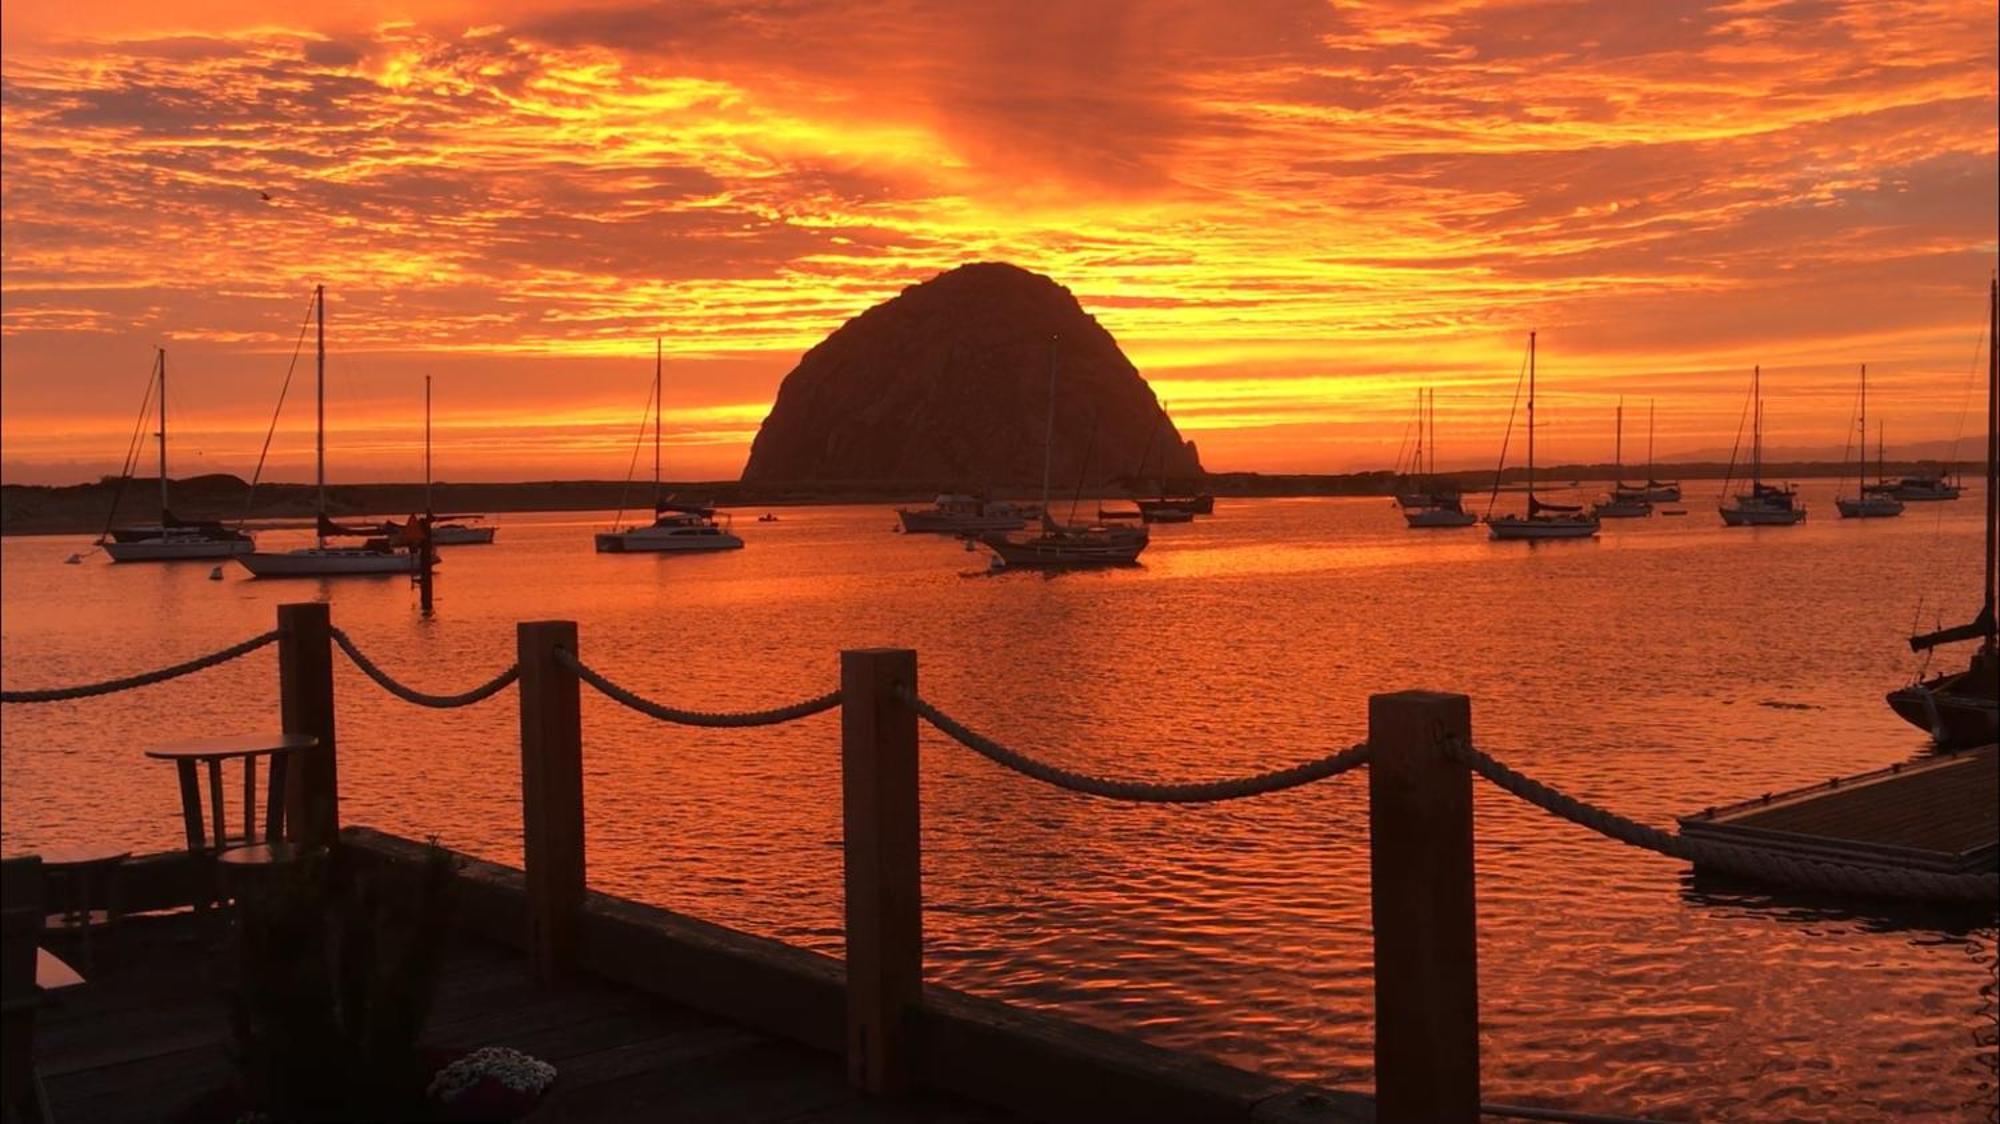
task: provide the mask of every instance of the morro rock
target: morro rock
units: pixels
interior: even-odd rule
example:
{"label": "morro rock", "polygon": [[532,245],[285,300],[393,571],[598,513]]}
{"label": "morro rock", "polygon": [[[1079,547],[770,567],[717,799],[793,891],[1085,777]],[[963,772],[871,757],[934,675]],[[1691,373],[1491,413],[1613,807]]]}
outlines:
{"label": "morro rock", "polygon": [[1065,288],[1048,278],[1003,263],[977,263],[953,269],[861,313],[807,352],[785,379],[756,437],[742,478],[746,483],[883,484],[954,490],[1040,489],[1049,422],[1051,352],[1055,366],[1052,490],[1059,496],[1083,481],[1096,486],[1122,476],[1188,482],[1202,473],[1194,445],[1183,441],[1150,388],[1113,339]]}

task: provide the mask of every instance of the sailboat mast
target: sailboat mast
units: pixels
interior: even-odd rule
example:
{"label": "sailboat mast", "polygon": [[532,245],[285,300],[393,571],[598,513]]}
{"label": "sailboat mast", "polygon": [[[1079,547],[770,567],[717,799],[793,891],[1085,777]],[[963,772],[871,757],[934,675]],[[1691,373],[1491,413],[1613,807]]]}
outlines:
{"label": "sailboat mast", "polygon": [[653,428],[654,432],[653,450],[654,506],[657,517],[661,494],[661,428],[663,385],[663,340],[656,336],[656,361],[655,382],[653,394],[654,406]]}
{"label": "sailboat mast", "polygon": [[1753,457],[1752,461],[1753,481],[1752,495],[1756,495],[1761,484],[1761,423],[1763,403],[1761,396],[1761,366],[1753,366]]}
{"label": "sailboat mast", "polygon": [[[1996,333],[2000,333],[2000,276],[1990,282],[1988,347],[1989,359],[1987,468],[1984,597],[1984,618],[1991,628],[1995,618],[1996,584],[2000,584],[2000,528],[2000,451],[2000,358],[1996,348]],[[1986,643],[1990,649],[2000,642],[2000,633],[1989,632]]]}
{"label": "sailboat mast", "polygon": [[1424,391],[1419,387],[1416,392],[1417,418],[1416,441],[1412,460],[1413,476],[1421,478],[1425,471],[1424,448],[1425,408]]}
{"label": "sailboat mast", "polygon": [[1535,458],[1535,428],[1536,360],[1537,332],[1530,332],[1529,377],[1529,390],[1527,408],[1527,459],[1528,507],[1531,518],[1534,510]]}
{"label": "sailboat mast", "polygon": [[1050,339],[1049,356],[1049,399],[1045,438],[1044,477],[1042,502],[1044,518],[1048,518],[1048,508],[1050,496],[1052,466],[1053,436],[1056,409],[1055,396],[1057,364],[1057,343],[1060,335],[1052,335]]}
{"label": "sailboat mast", "polygon": [[315,547],[324,550],[326,541],[324,531],[327,509],[325,473],[325,380],[324,285],[315,285],[316,350],[316,468],[317,516],[315,526]]}
{"label": "sailboat mast", "polygon": [[[1864,362],[1860,370],[1860,409],[1859,420],[1861,446],[1859,459],[1864,466],[1861,475],[1861,486],[1864,492],[1866,487],[1865,471],[1866,404],[1867,398],[1866,366]],[[1880,467],[1878,463],[1878,478],[1879,480]]]}
{"label": "sailboat mast", "polygon": [[1654,421],[1656,404],[1654,400],[1649,399],[1648,428],[1648,453],[1647,486],[1649,493],[1648,499],[1652,498],[1650,492],[1657,477],[1654,447]]}
{"label": "sailboat mast", "polygon": [[425,442],[424,463],[425,485],[424,489],[425,511],[428,516],[434,512],[432,497],[433,471],[432,466],[432,376],[425,375]]}
{"label": "sailboat mast", "polygon": [[159,454],[159,481],[162,530],[166,528],[168,508],[167,452],[167,427],[166,354],[163,347],[158,349],[158,362],[159,399],[158,408],[159,430],[158,434]]}
{"label": "sailboat mast", "polygon": [[1615,417],[1614,459],[1617,482],[1622,487],[1622,395],[1618,400]]}

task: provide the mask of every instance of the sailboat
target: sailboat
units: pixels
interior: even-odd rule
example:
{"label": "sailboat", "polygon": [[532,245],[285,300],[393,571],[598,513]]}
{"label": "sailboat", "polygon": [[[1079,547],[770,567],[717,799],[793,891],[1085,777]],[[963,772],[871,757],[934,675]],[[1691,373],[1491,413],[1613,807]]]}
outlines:
{"label": "sailboat", "polygon": [[[1535,417],[1537,333],[1531,331],[1529,335],[1527,418],[1527,509],[1525,514],[1494,517],[1489,513],[1485,519],[1492,539],[1500,540],[1572,539],[1594,537],[1601,527],[1595,515],[1583,515],[1581,505],[1552,504],[1540,500],[1535,494]],[[1497,499],[1500,483],[1500,470],[1496,468],[1493,498]],[[1500,469],[1504,469],[1504,447]]]}
{"label": "sailboat", "polygon": [[[1796,489],[1789,485],[1782,487],[1764,484],[1761,475],[1761,446],[1763,401],[1761,397],[1761,367],[1753,367],[1750,407],[1753,413],[1753,439],[1750,491],[1736,494],[1732,502],[1717,505],[1726,526],[1796,525],[1806,519],[1806,509],[1797,497]],[[1734,470],[1734,453],[1729,472]]]}
{"label": "sailboat", "polygon": [[1857,494],[1853,497],[1840,496],[1835,499],[1840,518],[1885,518],[1900,515],[1904,509],[1904,503],[1883,488],[1883,438],[1878,420],[1878,458],[1877,485],[1872,487],[1867,483],[1865,468],[1866,422],[1866,365],[1862,364],[1860,372],[1859,410],[1859,447],[1857,457]]}
{"label": "sailboat", "polygon": [[[1443,486],[1436,475],[1435,462],[1436,443],[1434,391],[1420,390],[1417,450],[1413,464],[1422,483],[1406,495],[1416,499],[1416,503],[1403,503],[1406,524],[1413,529],[1435,529],[1471,526],[1477,522],[1476,516],[1464,510],[1461,496],[1456,488]],[[1432,439],[1426,451],[1424,432],[1427,428]]]}
{"label": "sailboat", "polygon": [[[428,374],[425,378],[425,460],[424,513],[429,522],[432,546],[490,544],[495,541],[497,527],[481,525],[482,514],[434,514],[433,498],[431,402],[432,380]],[[413,529],[414,519],[411,524],[387,524],[385,530],[408,533]]]}
{"label": "sailboat", "polygon": [[[983,535],[979,541],[994,553],[996,560],[1006,568],[1061,569],[1133,564],[1149,542],[1149,533],[1142,527],[1097,524],[1081,525],[1059,523],[1049,514],[1055,413],[1056,349],[1059,337],[1051,337],[1049,360],[1049,405],[1046,435],[1043,492],[1040,533],[1022,539],[999,533]],[[1088,456],[1081,472],[1087,472]]]}
{"label": "sailboat", "polygon": [[1632,518],[1649,516],[1653,508],[1646,488],[1629,488],[1623,483],[1622,434],[1623,401],[1620,397],[1616,411],[1614,453],[1616,478],[1607,498],[1593,505],[1593,513],[1599,518]]}
{"label": "sailboat", "polygon": [[728,516],[720,517],[712,506],[678,503],[661,495],[661,412],[663,393],[663,353],[661,341],[656,338],[656,366],[652,389],[653,423],[653,521],[646,525],[617,526],[623,515],[622,509],[614,520],[614,529],[593,536],[597,553],[663,553],[710,552],[743,548],[744,542],[726,524]]}
{"label": "sailboat", "polygon": [[1656,463],[1654,453],[1654,435],[1655,403],[1649,399],[1648,424],[1647,482],[1644,488],[1644,498],[1653,503],[1671,503],[1681,501],[1682,495],[1678,481],[1660,481],[1656,479]]}
{"label": "sailboat", "polygon": [[1996,582],[2000,582],[2000,362],[1995,359],[1994,333],[2000,330],[2000,279],[1994,280],[1989,290],[1987,426],[1988,431],[1984,511],[1984,561],[1981,608],[1971,622],[1910,638],[1911,650],[1925,653],[1941,645],[1968,640],[1981,641],[1965,671],[1924,678],[1888,694],[1887,703],[1901,718],[1930,733],[1937,746],[1951,750],[2000,742],[2000,627],[1996,627]]}
{"label": "sailboat", "polygon": [[[175,518],[169,507],[169,494],[167,438],[166,349],[158,348],[148,389],[157,392],[157,431],[160,522],[157,526],[108,527],[98,542],[114,562],[226,558],[255,550],[252,535],[214,521],[188,521]],[[116,501],[114,497],[112,516],[115,520]]]}
{"label": "sailboat", "polygon": [[[389,536],[390,526],[348,527],[334,523],[328,516],[325,469],[325,298],[323,285],[314,289],[314,311],[316,330],[316,497],[315,546],[284,552],[258,551],[237,555],[235,559],[256,577],[317,577],[416,573],[418,560],[416,553],[402,548]],[[326,541],[331,537],[363,537],[363,544],[357,547],[329,547]]]}

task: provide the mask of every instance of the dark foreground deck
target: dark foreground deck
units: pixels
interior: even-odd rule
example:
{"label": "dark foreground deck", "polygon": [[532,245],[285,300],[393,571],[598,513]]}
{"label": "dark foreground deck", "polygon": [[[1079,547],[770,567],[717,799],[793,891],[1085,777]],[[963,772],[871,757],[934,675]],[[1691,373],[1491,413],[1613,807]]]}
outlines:
{"label": "dark foreground deck", "polygon": [[[942,1095],[926,1093],[898,1103],[866,1099],[848,1085],[838,1058],[592,977],[579,977],[549,989],[533,984],[525,955],[479,938],[460,937],[447,967],[427,1038],[443,1050],[467,1050],[488,1044],[513,1047],[552,1062],[560,1076],[534,1121],[698,1120],[816,1124],[873,1122],[981,1124],[1025,1119]],[[99,948],[89,984],[57,996],[38,1019],[35,1051],[56,1120],[112,1123],[184,1119],[191,1106],[231,1082],[230,1038],[215,956],[187,914],[131,920]]]}
{"label": "dark foreground deck", "polygon": [[2000,801],[1995,801],[1995,770],[2000,767],[2000,746],[1990,746],[1844,778],[1682,818],[1683,834],[1823,860],[1902,869],[1962,873],[1993,869],[2000,852]]}

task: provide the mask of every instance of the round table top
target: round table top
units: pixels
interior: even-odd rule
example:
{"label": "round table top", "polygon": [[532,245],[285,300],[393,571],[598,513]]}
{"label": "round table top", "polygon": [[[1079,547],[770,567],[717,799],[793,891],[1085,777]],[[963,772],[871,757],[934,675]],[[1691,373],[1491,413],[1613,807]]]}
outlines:
{"label": "round table top", "polygon": [[291,752],[315,747],[319,744],[316,736],[276,732],[208,736],[168,744],[145,750],[146,757],[163,760],[208,760]]}
{"label": "round table top", "polygon": [[121,862],[131,857],[129,849],[122,850],[112,847],[73,846],[43,850],[37,853],[45,869],[95,865]]}

